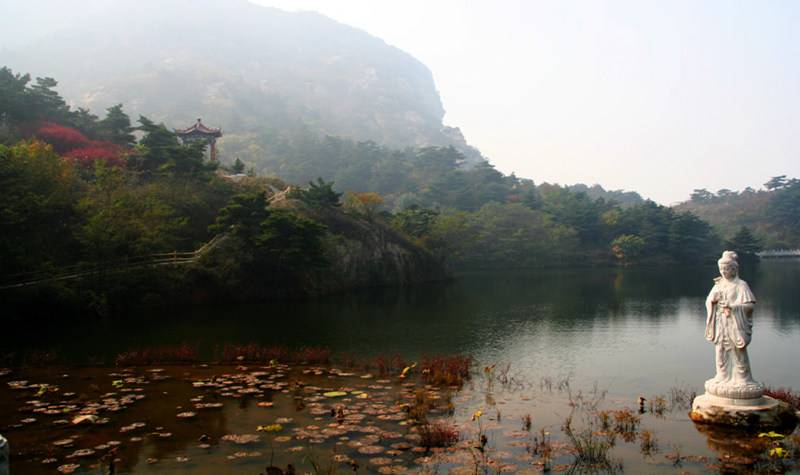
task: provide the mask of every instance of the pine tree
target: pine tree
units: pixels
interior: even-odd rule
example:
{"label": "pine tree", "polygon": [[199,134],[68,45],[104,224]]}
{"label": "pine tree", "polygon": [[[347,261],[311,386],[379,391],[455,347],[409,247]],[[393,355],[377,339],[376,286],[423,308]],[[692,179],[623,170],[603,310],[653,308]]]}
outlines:
{"label": "pine tree", "polygon": [[127,147],[135,144],[135,138],[133,134],[134,129],[131,125],[130,118],[122,109],[122,104],[118,104],[107,109],[107,113],[105,118],[99,122],[101,132],[106,140],[121,146]]}
{"label": "pine tree", "polygon": [[741,255],[753,255],[761,249],[760,241],[751,231],[748,227],[742,226],[732,239],[727,242],[727,246]]}

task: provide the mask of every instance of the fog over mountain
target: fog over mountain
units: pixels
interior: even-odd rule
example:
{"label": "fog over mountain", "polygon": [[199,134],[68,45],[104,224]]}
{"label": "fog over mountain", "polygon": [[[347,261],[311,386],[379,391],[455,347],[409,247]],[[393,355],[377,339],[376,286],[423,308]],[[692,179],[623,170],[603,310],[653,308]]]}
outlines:
{"label": "fog over mountain", "polygon": [[261,160],[278,154],[295,142],[328,135],[367,140],[393,147],[453,144],[473,162],[482,158],[477,150],[468,145],[458,129],[443,126],[444,110],[430,70],[418,60],[378,38],[315,13],[291,13],[238,0],[102,1],[69,1],[39,0],[25,3],[2,2],[5,14],[0,20],[0,63],[20,72],[59,79],[59,90],[74,106],[88,107],[96,114],[119,102],[133,118],[141,114],[174,127],[188,126],[199,116],[209,125],[223,127],[226,134],[220,145],[223,158],[239,157],[258,168]]}

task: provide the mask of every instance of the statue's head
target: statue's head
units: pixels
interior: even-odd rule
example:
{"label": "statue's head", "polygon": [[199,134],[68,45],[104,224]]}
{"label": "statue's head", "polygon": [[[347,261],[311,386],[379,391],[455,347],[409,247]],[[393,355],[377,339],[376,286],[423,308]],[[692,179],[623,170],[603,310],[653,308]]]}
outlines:
{"label": "statue's head", "polygon": [[721,275],[726,279],[730,279],[738,275],[738,256],[736,252],[732,251],[724,251],[721,258],[718,261],[719,270]]}

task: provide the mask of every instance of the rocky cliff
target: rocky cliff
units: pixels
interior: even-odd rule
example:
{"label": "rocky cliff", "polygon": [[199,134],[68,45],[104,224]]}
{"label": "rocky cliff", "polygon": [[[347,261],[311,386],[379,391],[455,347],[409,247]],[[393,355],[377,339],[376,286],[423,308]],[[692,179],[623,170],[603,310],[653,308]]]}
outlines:
{"label": "rocky cliff", "polygon": [[271,203],[273,208],[289,209],[298,214],[324,224],[327,228],[324,251],[330,266],[310,277],[307,292],[313,294],[327,294],[358,288],[381,286],[396,286],[443,280],[448,277],[444,265],[429,252],[378,220],[371,220],[337,209],[311,208],[296,200],[282,200]]}

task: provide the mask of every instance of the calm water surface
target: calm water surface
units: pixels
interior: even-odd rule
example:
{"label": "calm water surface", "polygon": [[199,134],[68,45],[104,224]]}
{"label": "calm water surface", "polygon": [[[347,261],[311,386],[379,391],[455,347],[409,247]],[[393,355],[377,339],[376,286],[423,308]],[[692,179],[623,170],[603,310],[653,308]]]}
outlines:
{"label": "calm water surface", "polygon": [[[401,291],[378,289],[309,302],[228,307],[212,307],[134,315],[123,320],[110,320],[58,327],[23,329],[12,340],[10,351],[51,350],[72,362],[111,361],[118,352],[142,347],[194,343],[208,359],[225,343],[279,344],[293,347],[317,345],[360,356],[399,354],[408,359],[443,353],[467,353],[481,363],[512,362],[513,369],[531,379],[571,375],[572,379],[596,381],[618,393],[663,391],[676,383],[697,387],[713,372],[713,346],[704,340],[704,299],[712,285],[714,266],[701,268],[552,270],[466,274],[447,284],[422,286]],[[750,349],[754,376],[767,384],[800,387],[800,374],[795,363],[800,361],[800,260],[766,262],[742,273],[759,300],[755,310],[754,337]]]}
{"label": "calm water surface", "polygon": [[[227,434],[256,434],[257,426],[280,421],[282,440],[276,449],[275,464],[296,463],[303,473],[311,472],[309,453],[325,458],[334,453],[358,459],[363,473],[472,473],[478,428],[488,436],[487,452],[494,474],[502,467],[524,474],[539,473],[541,456],[529,450],[537,433],[549,432],[555,447],[554,471],[567,471],[573,458],[561,427],[572,412],[578,427],[593,419],[595,408],[570,405],[580,391],[590,401],[607,392],[597,409],[636,409],[638,396],[668,395],[673,387],[699,392],[713,372],[713,346],[704,340],[704,300],[716,273],[710,268],[548,270],[465,274],[449,283],[398,290],[379,289],[299,303],[184,309],[87,322],[17,328],[4,336],[0,354],[54,352],[68,365],[16,369],[0,378],[0,392],[0,430],[12,441],[14,473],[55,473],[58,465],[80,463],[77,473],[100,473],[99,457],[119,442],[117,473],[261,473],[270,458],[269,434],[244,447],[226,441]],[[461,449],[430,461],[428,454],[390,448],[398,440],[414,441],[414,430],[407,424],[398,404],[413,401],[423,384],[419,379],[399,379],[397,375],[367,376],[368,367],[344,376],[329,368],[310,372],[304,367],[165,366],[118,369],[111,366],[69,367],[69,363],[112,363],[120,351],[183,343],[197,345],[204,357],[213,360],[225,343],[325,347],[362,358],[398,354],[410,362],[427,355],[461,353],[473,355],[478,365],[473,379],[457,391],[427,387],[429,395],[454,402],[453,412],[435,411],[430,417],[444,417],[459,430]],[[611,455],[624,464],[625,473],[749,473],[752,467],[738,458],[751,457],[753,444],[768,443],[754,436],[707,430],[690,422],[685,407],[674,406],[662,414],[643,414],[634,439],[618,438]],[[800,261],[775,261],[742,272],[757,297],[753,343],[749,346],[755,378],[769,385],[800,388]],[[110,404],[131,393],[145,397],[118,412],[101,408],[106,424],[73,426],[68,419],[88,404]],[[480,370],[482,365],[509,364],[516,384],[501,385]],[[219,408],[184,421],[175,415],[208,401],[220,402]],[[363,420],[343,429],[329,413],[338,407]],[[639,438],[648,430],[655,434],[660,450],[643,455]],[[386,465],[376,465],[374,456],[359,451],[360,444],[381,444]],[[237,394],[243,380],[251,389],[279,381],[286,385],[248,394]],[[542,383],[570,379],[570,391],[554,390]],[[227,386],[213,389],[195,386],[198,381],[227,381]],[[51,415],[32,411],[40,399],[56,411]],[[532,415],[532,432],[520,431],[522,416]],[[339,399],[323,396],[329,390],[344,390],[349,396]],[[686,462],[674,467],[671,456],[678,449]],[[75,458],[76,449],[93,449],[94,455]],[[59,386],[58,391],[41,392],[41,383]],[[479,425],[471,418],[476,410],[485,413]],[[27,388],[14,388],[14,380],[29,380]],[[146,423],[134,432],[124,432],[134,422]],[[68,447],[52,445],[66,438],[75,439]],[[76,404],[75,412],[59,413],[68,404]],[[367,399],[356,398],[353,390],[367,392]],[[265,410],[258,402],[272,401],[274,406]]]}

